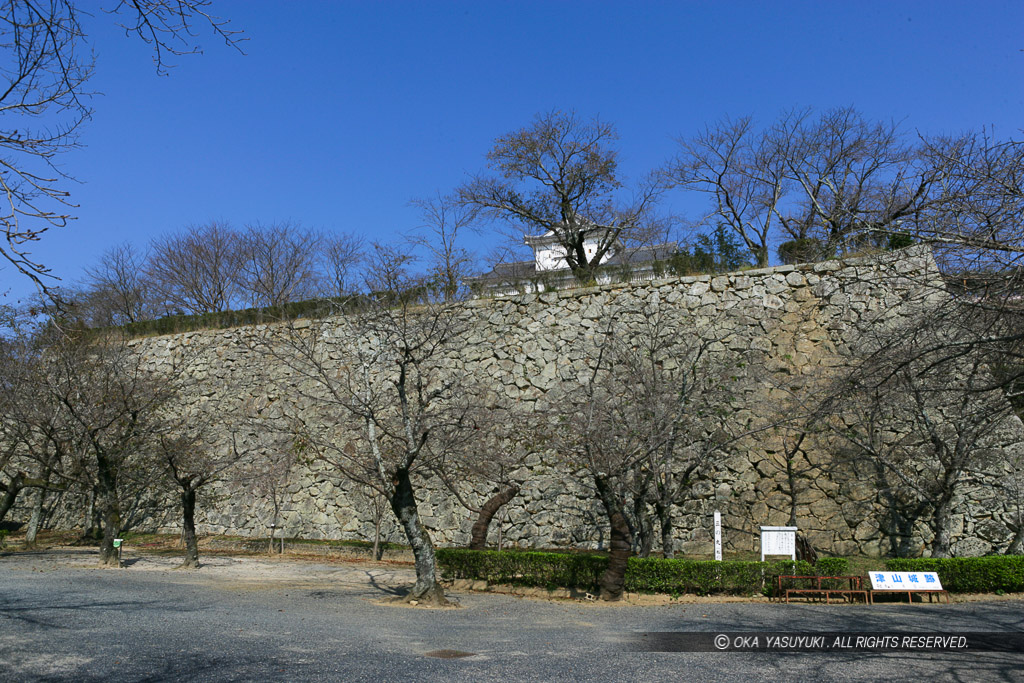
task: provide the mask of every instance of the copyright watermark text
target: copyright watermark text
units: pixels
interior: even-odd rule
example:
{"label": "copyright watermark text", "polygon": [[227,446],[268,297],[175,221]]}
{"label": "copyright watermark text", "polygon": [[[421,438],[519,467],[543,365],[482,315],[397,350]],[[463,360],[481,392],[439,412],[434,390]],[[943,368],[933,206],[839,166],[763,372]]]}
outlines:
{"label": "copyright watermark text", "polygon": [[652,632],[635,634],[628,640],[628,649],[635,651],[682,652],[826,652],[859,651],[919,651],[938,652],[995,651],[1024,652],[1024,633],[989,633],[973,632],[951,633],[882,633],[860,632],[852,633],[832,632],[792,633],[770,632]]}

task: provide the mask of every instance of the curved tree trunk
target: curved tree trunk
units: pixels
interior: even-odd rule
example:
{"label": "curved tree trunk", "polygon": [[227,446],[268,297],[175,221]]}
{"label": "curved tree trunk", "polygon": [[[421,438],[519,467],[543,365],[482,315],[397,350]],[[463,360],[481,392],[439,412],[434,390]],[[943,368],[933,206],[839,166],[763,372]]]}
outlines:
{"label": "curved tree trunk", "polygon": [[14,475],[9,483],[4,488],[4,494],[0,501],[0,522],[4,519],[15,502],[18,495],[24,486],[24,481],[25,473],[19,472]]}
{"label": "curved tree trunk", "polygon": [[490,524],[494,516],[500,508],[509,502],[518,494],[520,489],[518,485],[512,485],[500,491],[485,502],[480,509],[478,517],[471,530],[471,541],[468,548],[475,550],[483,550],[485,547]]}
{"label": "curved tree trunk", "polygon": [[185,543],[185,556],[181,568],[199,568],[199,558],[194,518],[196,499],[196,490],[189,487],[183,489],[181,497],[182,501],[183,523],[183,535]]}
{"label": "curved tree trunk", "polygon": [[414,554],[416,573],[416,582],[404,599],[407,602],[416,601],[432,605],[450,605],[437,578],[436,558],[433,545],[426,529],[421,523],[408,470],[403,468],[396,471],[393,482],[394,486],[390,499],[391,507],[404,531]]}
{"label": "curved tree trunk", "polygon": [[609,519],[611,530],[609,560],[608,567],[599,581],[599,596],[602,600],[613,601],[621,599],[624,588],[624,577],[628,561],[632,553],[632,539],[628,523],[622,511],[621,503],[613,493],[606,479],[595,475],[594,480],[600,497]]}
{"label": "curved tree trunk", "polygon": [[27,478],[25,472],[17,472],[8,484],[4,485],[0,485],[0,489],[5,493],[0,499],[0,522],[4,519],[16,501],[17,497],[23,489],[33,487],[40,488],[40,497],[46,484],[46,481],[38,478]]}

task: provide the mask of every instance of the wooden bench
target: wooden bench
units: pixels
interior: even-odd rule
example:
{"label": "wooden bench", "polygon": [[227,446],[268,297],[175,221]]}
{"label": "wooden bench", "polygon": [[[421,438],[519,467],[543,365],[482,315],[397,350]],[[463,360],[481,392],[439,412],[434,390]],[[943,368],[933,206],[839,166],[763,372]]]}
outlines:
{"label": "wooden bench", "polygon": [[[786,603],[789,603],[791,596],[804,596],[809,598],[813,596],[824,596],[826,604],[830,604],[831,594],[839,595],[849,601],[855,596],[860,596],[866,604],[870,602],[869,592],[862,587],[862,579],[858,576],[821,576],[799,575],[779,575],[778,580],[778,596],[781,600],[784,591]],[[807,588],[783,588],[783,579],[794,580],[804,580],[814,582],[814,586]],[[834,588],[822,586],[822,580],[832,580],[847,581],[848,588]]]}

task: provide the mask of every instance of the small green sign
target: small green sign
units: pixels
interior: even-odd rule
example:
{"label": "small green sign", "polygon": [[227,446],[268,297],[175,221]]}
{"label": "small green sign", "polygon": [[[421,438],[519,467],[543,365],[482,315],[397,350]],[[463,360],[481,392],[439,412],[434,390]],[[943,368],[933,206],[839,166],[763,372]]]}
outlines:
{"label": "small green sign", "polygon": [[113,546],[114,548],[118,548],[121,546],[123,539],[117,538],[116,537],[113,541]]}

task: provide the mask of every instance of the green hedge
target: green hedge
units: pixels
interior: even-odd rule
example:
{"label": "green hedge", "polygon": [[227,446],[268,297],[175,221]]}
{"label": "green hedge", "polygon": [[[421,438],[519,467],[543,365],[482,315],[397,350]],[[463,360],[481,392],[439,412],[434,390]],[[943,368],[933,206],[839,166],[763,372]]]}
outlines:
{"label": "green hedge", "polygon": [[437,549],[436,553],[439,565],[446,578],[459,579],[484,580],[493,583],[538,587],[551,587],[580,588],[586,590],[596,589],[600,577],[607,567],[608,559],[605,555],[556,553],[525,551],[480,551],[464,549]]}
{"label": "green hedge", "polygon": [[[817,568],[805,562],[712,561],[634,557],[629,560],[625,577],[625,590],[633,592],[665,593],[670,595],[693,594],[733,594],[746,595],[774,589],[776,576],[787,574],[812,575],[836,575],[846,572],[846,561],[843,557],[820,561]],[[591,591],[596,591],[600,577],[607,567],[607,555],[520,551],[477,551],[465,549],[437,549],[438,562],[444,576],[451,579],[485,580],[491,583],[538,587],[558,587]]]}
{"label": "green hedge", "polygon": [[354,295],[349,297],[338,297],[291,302],[273,307],[230,310],[221,312],[187,315],[170,315],[158,319],[146,320],[126,324],[113,329],[120,329],[130,337],[138,337],[179,333],[197,330],[230,328],[248,325],[270,323],[298,318],[322,318],[339,313],[357,311],[366,304],[367,299]]}
{"label": "green hedge", "polygon": [[[646,558],[630,558],[625,578],[625,587],[627,591],[663,593],[678,595],[686,593],[699,595],[718,594],[746,594],[759,593],[773,584],[768,578],[776,575],[792,573],[793,562],[772,563],[753,561],[728,561]],[[805,563],[798,563],[805,565],[798,572],[811,567]]]}
{"label": "green hedge", "polygon": [[846,558],[836,557],[831,558],[820,558],[815,565],[816,573],[823,576],[844,576],[849,574],[849,563]]}
{"label": "green hedge", "polygon": [[886,569],[890,571],[932,571],[937,572],[943,588],[951,592],[1024,592],[1024,556],[989,556],[968,558],[934,558],[892,559],[885,561]]}

